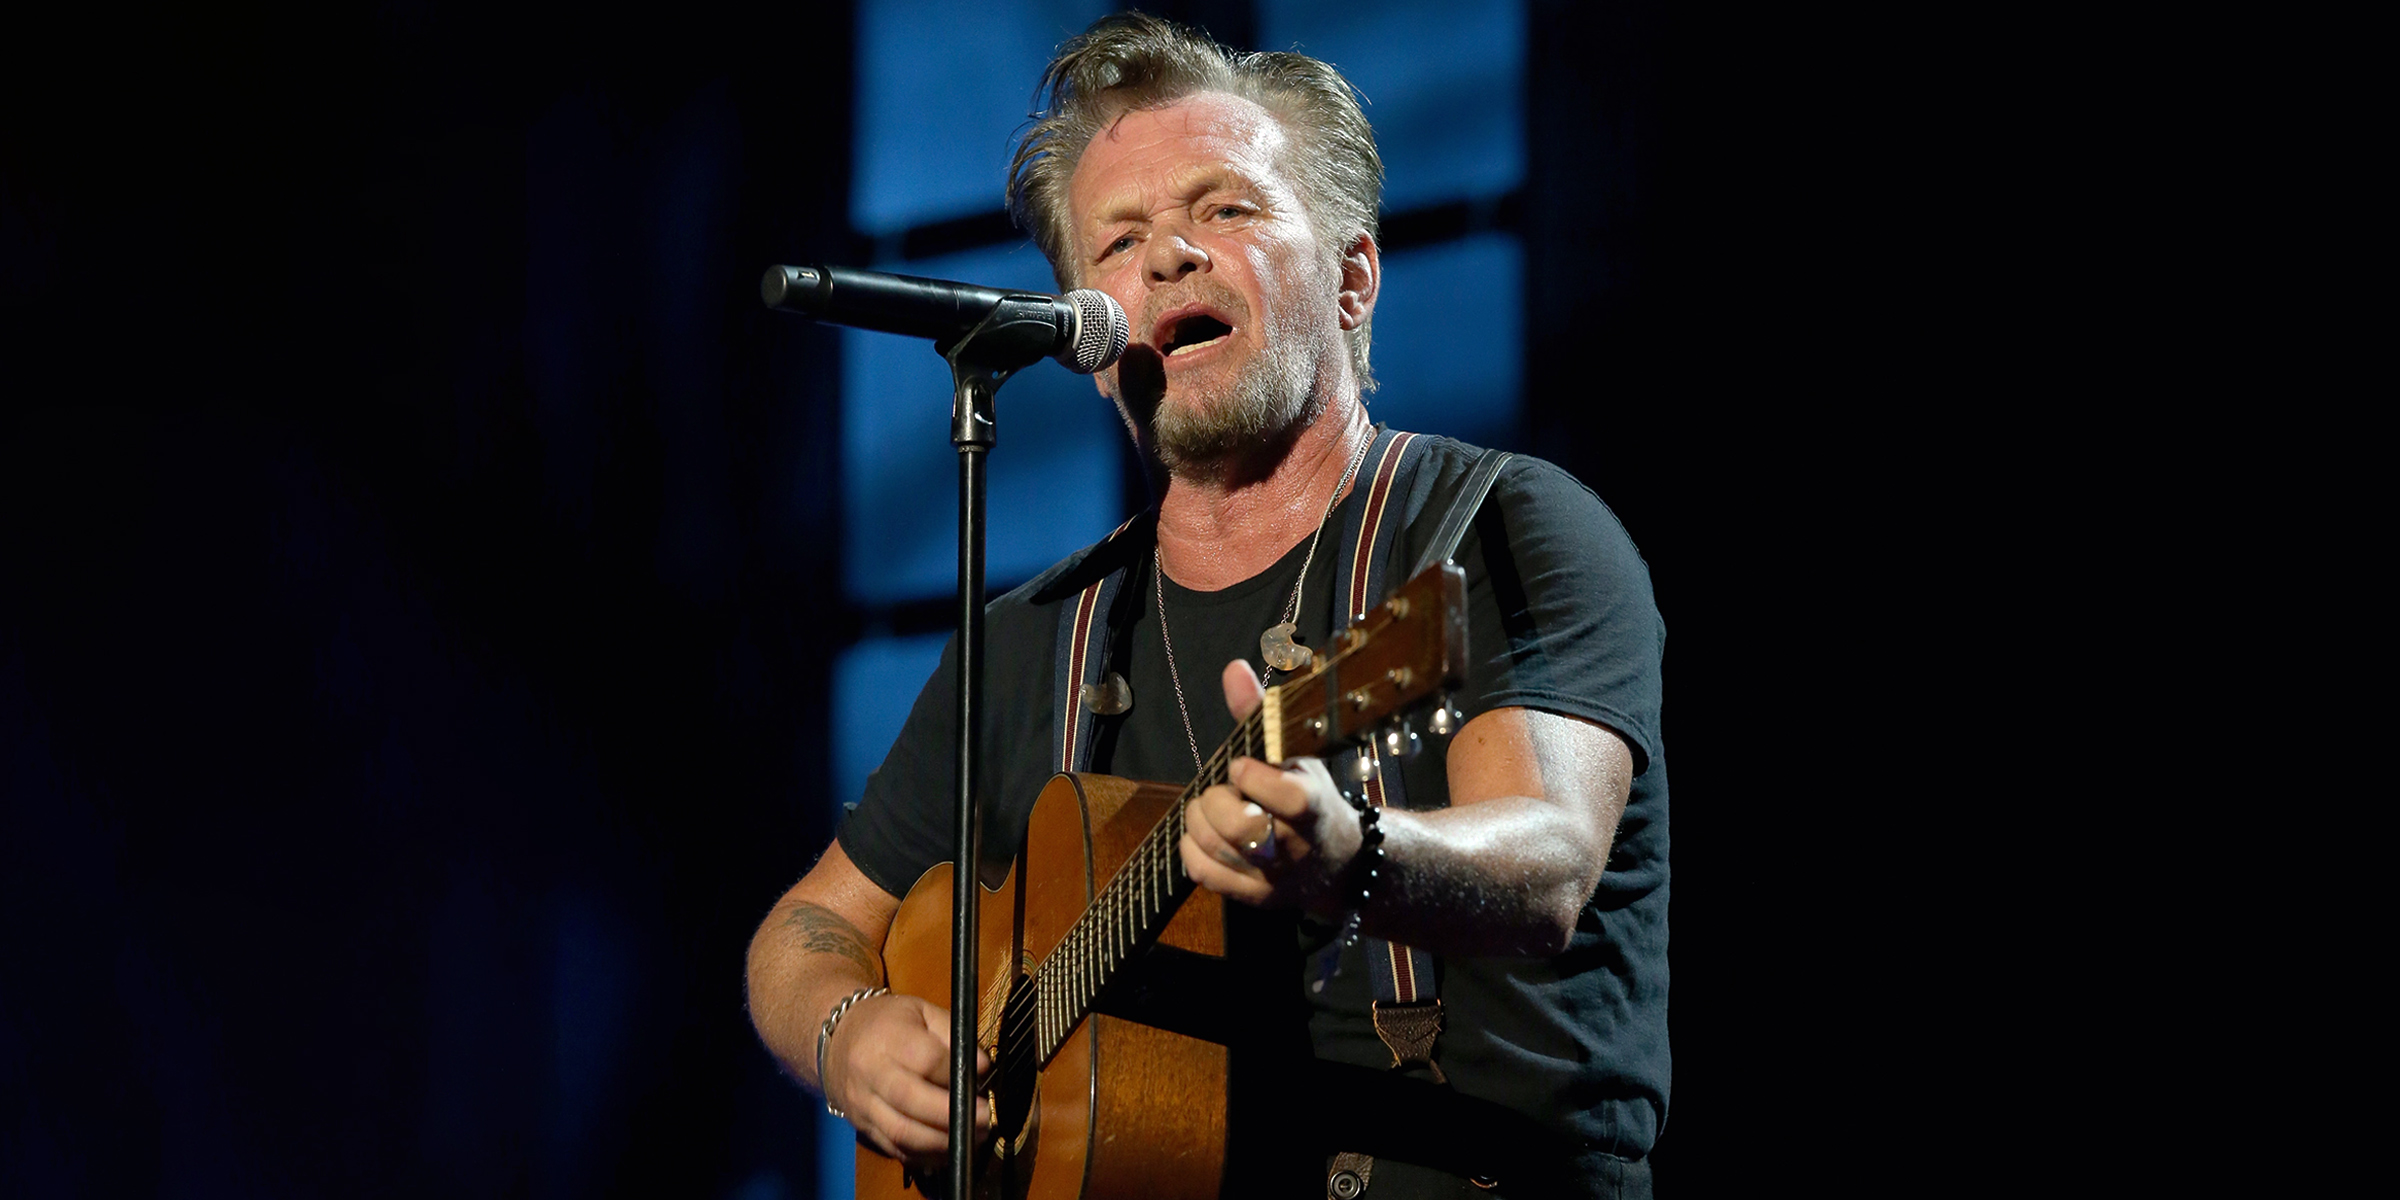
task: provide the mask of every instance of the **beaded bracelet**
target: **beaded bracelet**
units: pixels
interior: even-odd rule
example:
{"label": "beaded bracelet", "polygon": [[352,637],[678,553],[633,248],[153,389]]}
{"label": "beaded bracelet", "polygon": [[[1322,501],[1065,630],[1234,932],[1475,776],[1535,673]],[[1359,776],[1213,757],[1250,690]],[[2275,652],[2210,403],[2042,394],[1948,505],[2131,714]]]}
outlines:
{"label": "beaded bracelet", "polygon": [[1349,912],[1342,924],[1347,945],[1357,941],[1360,914],[1370,903],[1386,859],[1383,847],[1384,834],[1380,827],[1380,809],[1359,796],[1351,800],[1358,810],[1362,841],[1359,851],[1345,867],[1345,875],[1357,879],[1356,892],[1349,897]]}
{"label": "beaded bracelet", "polygon": [[889,993],[889,987],[874,987],[856,990],[835,1005],[822,1025],[816,1048],[816,1063],[819,1086],[824,1095],[827,1112],[836,1118],[845,1119],[847,1114],[833,1104],[825,1075],[825,1053],[831,1037],[838,1023],[850,1008],[862,1000]]}

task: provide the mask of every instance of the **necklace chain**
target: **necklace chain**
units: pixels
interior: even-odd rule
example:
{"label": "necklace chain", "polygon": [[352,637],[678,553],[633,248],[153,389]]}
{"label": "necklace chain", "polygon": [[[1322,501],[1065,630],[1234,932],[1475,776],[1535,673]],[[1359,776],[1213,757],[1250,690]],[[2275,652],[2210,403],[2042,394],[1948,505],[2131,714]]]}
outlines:
{"label": "necklace chain", "polygon": [[1195,765],[1195,775],[1205,773],[1205,766],[1198,750],[1184,690],[1181,685],[1170,633],[1168,629],[1164,593],[1165,578],[1158,548],[1155,543],[1153,550],[1156,600],[1161,632],[1170,671],[1170,677],[1183,726]]}
{"label": "necklace chain", "polygon": [[1287,623],[1296,621],[1303,587],[1313,562],[1314,554],[1330,516],[1355,477],[1375,439],[1370,435],[1354,452],[1321,517],[1304,559],[1303,566],[1283,614],[1283,621]]}
{"label": "necklace chain", "polygon": [[[1170,678],[1196,773],[1205,773],[1206,768],[1199,750],[1177,664],[1166,612],[1163,561],[1158,543],[1154,541],[1153,556],[1156,603],[1163,643],[1170,672]],[[1329,518],[1353,480],[1374,440],[1372,433],[1353,454],[1324,511],[1304,557],[1303,566],[1284,613],[1283,623],[1289,624],[1296,620],[1302,590],[1313,562],[1313,556]],[[1271,665],[1260,677],[1262,687],[1275,670]]]}

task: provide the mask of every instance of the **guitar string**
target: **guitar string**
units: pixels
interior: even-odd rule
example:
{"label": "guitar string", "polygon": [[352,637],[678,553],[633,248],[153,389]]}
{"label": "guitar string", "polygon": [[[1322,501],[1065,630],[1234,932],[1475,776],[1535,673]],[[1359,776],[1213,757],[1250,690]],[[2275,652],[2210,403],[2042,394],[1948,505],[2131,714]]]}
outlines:
{"label": "guitar string", "polygon": [[[1064,1002],[1048,1028],[1038,1035],[1046,1055],[1065,1039],[1060,1024],[1069,1027],[1091,1003],[1126,947],[1122,945],[1099,947],[1093,945],[1098,928],[1087,913],[1060,943],[1078,969],[1071,994],[1056,997]],[[1153,896],[1174,891],[1165,846],[1180,841],[1182,830],[1182,802],[1222,780],[1235,741],[1255,746],[1263,713],[1254,713],[1213,757],[1202,777],[1186,788],[1168,822],[1163,822],[1147,836],[1136,854],[1147,858],[1157,878],[1142,880]],[[1132,937],[1139,937],[1139,922],[1126,922],[1125,905],[1131,894],[1131,883],[1119,886],[1132,873],[1122,873],[1105,888],[1096,907],[1114,927],[1115,941],[1131,940],[1123,930],[1132,929]],[[1055,979],[1056,973],[1048,961],[1036,969],[1037,982]],[[1149,904],[1150,916],[1157,916],[1159,904]],[[1017,1039],[1034,1032],[1026,1028]]]}
{"label": "guitar string", "polygon": [[[1101,923],[1110,926],[1111,942],[1123,941],[1130,927],[1138,937],[1137,923],[1126,921],[1125,904],[1132,888],[1123,872],[1106,886],[1094,906],[1094,911],[1078,921],[1059,945],[1074,968],[1073,985],[1062,998],[1062,1019],[1042,1036],[1045,1055],[1064,1039],[1056,1025],[1071,1025],[1094,998],[1121,955],[1123,947],[1099,942]],[[1153,829],[1136,853],[1147,854],[1155,870],[1164,876],[1165,866],[1158,848],[1181,839],[1181,803],[1222,779],[1222,772],[1230,759],[1221,747],[1208,772],[1185,789],[1169,819]],[[1035,972],[1037,980],[1053,977],[1052,960],[1046,960]],[[1161,890],[1172,893],[1172,880],[1163,878]],[[1255,725],[1256,714],[1244,726]]]}
{"label": "guitar string", "polygon": [[[1133,891],[1126,872],[1111,881],[1095,908],[1106,920],[1113,944],[1094,944],[1101,927],[1087,918],[1070,933],[1071,957],[1079,967],[1074,994],[1064,998],[1063,1011],[1037,1039],[1046,1055],[1065,1039],[1059,1025],[1070,1027],[1096,997],[1128,947],[1125,943],[1139,936],[1138,922],[1132,921],[1126,908]],[[1168,843],[1181,841],[1181,806],[1179,802],[1171,820],[1154,829],[1137,852],[1148,860],[1151,870],[1164,877],[1168,865],[1162,852]],[[1221,748],[1212,771],[1183,792],[1182,801],[1221,780],[1221,772],[1230,758]],[[1239,732],[1241,741],[1254,744],[1259,724],[1247,720]],[[1013,1056],[1020,1051],[1023,1038],[1035,1030],[1023,1026],[1008,1050]],[[1145,882],[1155,890],[1161,884],[1172,893],[1171,877]],[[1037,969],[1037,978],[1049,978],[1056,973]]]}
{"label": "guitar string", "polygon": [[[1102,903],[1095,905],[1111,923],[1116,923],[1114,945],[1095,945],[1099,927],[1088,912],[1061,942],[1076,969],[1073,987],[1063,996],[1056,987],[1050,989],[1059,1004],[1049,1029],[1038,1031],[1030,1025],[1022,1026],[1015,1042],[1031,1034],[1044,1046],[1043,1055],[1054,1051],[1108,981],[1128,944],[1139,937],[1138,923],[1122,923],[1132,885],[1119,886],[1129,873],[1122,873],[1103,890]],[[1222,780],[1237,742],[1254,750],[1263,731],[1263,710],[1246,719],[1212,758],[1207,771],[1185,790],[1169,819],[1154,829],[1137,853],[1148,853],[1165,891],[1172,894],[1173,881],[1164,847],[1180,841],[1182,833],[1182,802]],[[1037,983],[1059,980],[1053,962],[1046,960],[1035,972]],[[1349,656],[1345,650],[1330,657],[1322,668],[1294,684],[1316,678]],[[1022,1047],[1013,1043],[1009,1049],[1012,1055]]]}
{"label": "guitar string", "polygon": [[[1053,1020],[1044,1029],[1041,1022],[1023,1022],[1007,1053],[1017,1054],[1025,1037],[1033,1037],[1044,1059],[1062,1043],[1112,977],[1124,951],[1144,934],[1142,927],[1158,914],[1152,905],[1141,920],[1123,920],[1134,885],[1127,878],[1134,872],[1120,871],[1043,962],[1032,971],[1037,989],[1055,980]],[[1167,818],[1152,829],[1129,862],[1148,854],[1154,861],[1161,893],[1173,895],[1172,857],[1157,862],[1166,847],[1179,843],[1184,831],[1184,806],[1199,793],[1223,781],[1238,746],[1254,750],[1262,740],[1264,705],[1238,724],[1205,763],[1203,771],[1183,791]],[[1345,663],[1364,642],[1339,647],[1314,669],[1282,686],[1300,694]],[[1302,722],[1295,719],[1283,722],[1287,741]],[[1062,953],[1073,971],[1063,976],[1060,971]],[[1108,926],[1108,942],[1101,943],[1103,925]]]}

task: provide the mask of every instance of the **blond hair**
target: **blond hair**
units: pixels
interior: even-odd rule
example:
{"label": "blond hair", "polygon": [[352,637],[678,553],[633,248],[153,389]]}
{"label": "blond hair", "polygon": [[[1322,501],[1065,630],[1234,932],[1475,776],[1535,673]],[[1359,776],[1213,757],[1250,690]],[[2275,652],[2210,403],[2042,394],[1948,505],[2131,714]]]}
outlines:
{"label": "blond hair", "polygon": [[[1234,51],[1196,30],[1138,12],[1121,12],[1104,18],[1059,48],[1036,90],[1037,114],[1016,144],[1009,175],[1008,208],[1014,220],[1049,258],[1062,288],[1078,286],[1067,192],[1081,156],[1096,135],[1129,111],[1162,107],[1200,92],[1222,92],[1250,100],[1274,115],[1290,139],[1285,169],[1292,175],[1310,221],[1329,241],[1337,260],[1362,238],[1377,239],[1383,167],[1357,92],[1330,64],[1296,53]],[[1375,386],[1368,366],[1371,320],[1344,334],[1361,389]]]}

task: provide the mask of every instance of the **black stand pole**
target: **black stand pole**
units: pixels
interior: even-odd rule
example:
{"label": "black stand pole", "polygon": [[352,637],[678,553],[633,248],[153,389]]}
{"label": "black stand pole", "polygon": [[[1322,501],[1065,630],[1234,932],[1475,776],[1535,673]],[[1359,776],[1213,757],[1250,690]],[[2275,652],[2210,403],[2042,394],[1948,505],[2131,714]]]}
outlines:
{"label": "black stand pole", "polygon": [[[952,982],[951,1097],[947,1193],[956,1200],[972,1200],[979,973],[976,942],[980,889],[978,809],[981,703],[984,673],[985,458],[996,443],[993,399],[998,388],[1017,371],[1059,351],[1058,297],[1012,293],[999,296],[992,310],[966,335],[935,345],[951,367],[955,391],[951,439],[959,457],[957,664],[956,721],[957,732]],[[815,312],[832,278],[816,268],[770,267],[761,291],[768,306]],[[1123,317],[1111,303],[1110,329],[1115,333],[1115,353],[1124,349]],[[927,283],[890,277],[866,292],[871,298],[879,288]],[[821,289],[803,296],[793,290],[805,284]],[[864,320],[866,327],[887,328],[877,320]]]}
{"label": "black stand pole", "polygon": [[977,947],[980,890],[978,778],[984,672],[985,508],[987,455],[997,442],[993,400],[998,388],[1017,371],[1049,354],[1048,328],[1021,311],[1048,303],[1047,298],[1010,296],[963,338],[936,347],[950,364],[955,388],[951,437],[959,457],[957,746],[951,1018],[951,1049],[948,1193],[952,1200],[972,1200],[979,984]]}
{"label": "black stand pole", "polygon": [[980,890],[977,785],[984,664],[984,583],[986,456],[996,442],[992,397],[1012,370],[997,370],[971,363],[966,353],[975,341],[972,333],[946,353],[955,379],[952,441],[958,455],[958,531],[957,690],[955,702],[957,741],[952,986],[949,1194],[953,1200],[972,1200],[978,989],[977,939]]}

